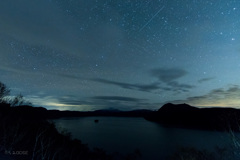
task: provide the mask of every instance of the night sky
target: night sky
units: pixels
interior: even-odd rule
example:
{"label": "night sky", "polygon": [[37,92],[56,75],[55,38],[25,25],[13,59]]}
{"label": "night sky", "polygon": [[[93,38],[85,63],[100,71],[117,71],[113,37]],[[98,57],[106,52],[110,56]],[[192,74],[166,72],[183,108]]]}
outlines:
{"label": "night sky", "polygon": [[72,110],[121,109],[119,110],[150,109],[154,110],[169,102],[176,103],[186,103],[199,107],[210,107],[214,106],[227,107],[240,107],[240,0],[234,0],[123,0],[8,0],[0,0],[0,81],[6,84],[11,90],[13,95],[21,94],[35,106],[42,106],[49,109]]}

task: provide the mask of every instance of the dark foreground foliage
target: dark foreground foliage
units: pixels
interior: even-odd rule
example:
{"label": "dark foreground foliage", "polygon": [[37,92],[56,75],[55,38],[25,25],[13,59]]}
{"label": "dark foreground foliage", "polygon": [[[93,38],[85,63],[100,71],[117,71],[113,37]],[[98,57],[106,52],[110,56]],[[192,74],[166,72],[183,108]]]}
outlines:
{"label": "dark foreground foliage", "polygon": [[45,119],[44,114],[47,110],[45,108],[37,107],[24,106],[12,107],[8,104],[4,103],[0,103],[0,151],[1,155],[10,157],[14,159],[35,160],[67,160],[77,160],[82,159],[87,160],[104,159],[111,159],[111,156],[107,155],[103,150],[99,149],[91,150],[84,144],[82,144],[80,140],[73,139],[67,134],[63,135],[58,132],[54,124],[50,122]]}
{"label": "dark foreground foliage", "polygon": [[[59,118],[59,115],[55,115],[60,111],[48,111],[47,109],[40,107],[32,107],[30,102],[26,101],[21,94],[12,98],[10,95],[10,89],[4,84],[0,81],[0,160],[70,160],[95,160],[128,159],[134,160],[141,156],[140,153],[136,152],[125,155],[115,153],[110,155],[111,154],[106,154],[104,150],[97,148],[90,150],[86,144],[82,144],[80,140],[74,139],[71,138],[71,134],[65,131],[59,132],[54,124],[49,121],[49,118]],[[76,112],[70,112],[70,116],[76,116],[82,113]],[[138,116],[143,113],[142,111],[138,111],[133,115]],[[89,113],[83,113],[83,116],[88,116]],[[95,112],[89,115],[95,115]],[[101,116],[102,111],[99,111]],[[65,111],[63,115],[66,116]],[[128,113],[125,115],[128,116]],[[103,114],[105,115],[105,111]]]}
{"label": "dark foreground foliage", "polygon": [[64,116],[70,117],[75,116],[130,116],[139,117],[143,116],[148,120],[159,122],[167,126],[171,126],[187,128],[193,128],[224,131],[228,130],[232,139],[232,147],[228,148],[218,148],[214,151],[199,150],[195,148],[181,148],[167,159],[171,160],[240,160],[240,140],[234,131],[239,131],[240,114],[240,110],[229,108],[231,109],[221,108],[200,109],[184,104],[180,105],[166,104],[158,111],[154,112],[146,110],[140,110],[131,112],[110,112],[106,111],[84,112],[72,112],[68,111],[64,112],[56,111],[49,111],[41,107],[31,107],[29,102],[25,101],[22,95],[18,95],[14,99],[9,98],[10,91],[4,84],[0,82],[0,160],[113,160],[134,160],[141,157],[141,153],[137,150],[133,153],[131,153],[126,155],[118,154],[119,153],[107,154],[104,150],[97,148],[91,151],[86,144],[82,144],[80,140],[72,139],[69,133],[64,131],[60,133],[56,128],[55,125],[48,120],[50,118],[58,118]]}
{"label": "dark foreground foliage", "polygon": [[233,146],[233,148],[225,148],[216,147],[215,150],[210,151],[206,150],[203,150],[191,147],[182,147],[178,149],[175,153],[168,157],[167,156],[167,160],[239,160],[240,158],[239,154],[239,150]]}

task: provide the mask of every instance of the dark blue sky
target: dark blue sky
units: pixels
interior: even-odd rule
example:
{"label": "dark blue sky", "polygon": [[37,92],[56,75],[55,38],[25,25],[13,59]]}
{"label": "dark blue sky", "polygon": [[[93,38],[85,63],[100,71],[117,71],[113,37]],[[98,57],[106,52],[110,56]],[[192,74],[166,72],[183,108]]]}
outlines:
{"label": "dark blue sky", "polygon": [[210,106],[240,107],[240,18],[240,2],[233,0],[208,0],[204,1],[190,0],[161,0],[157,1],[145,0],[128,0],[124,1],[116,0],[30,0],[1,0],[0,5],[0,80],[11,88],[13,95],[21,93],[36,106],[42,106],[52,109],[93,110],[107,108],[112,108],[125,110],[138,109],[157,109],[167,102],[180,103],[188,103],[197,107]]}

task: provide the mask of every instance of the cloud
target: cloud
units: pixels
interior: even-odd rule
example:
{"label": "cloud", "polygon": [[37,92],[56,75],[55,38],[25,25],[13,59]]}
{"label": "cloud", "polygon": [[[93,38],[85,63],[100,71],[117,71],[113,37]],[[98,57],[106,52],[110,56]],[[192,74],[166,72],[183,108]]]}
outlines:
{"label": "cloud", "polygon": [[57,109],[61,106],[67,107],[72,110],[92,110],[105,109],[112,108],[124,110],[129,110],[149,107],[153,107],[157,105],[146,102],[149,100],[145,99],[140,99],[131,97],[117,96],[96,96],[85,98],[85,100],[82,100],[82,98],[70,95],[68,96],[64,96],[52,99],[51,98],[52,101],[47,103],[48,106],[50,104],[53,108],[54,104]]}
{"label": "cloud", "polygon": [[202,83],[208,81],[215,79],[214,77],[210,77],[208,78],[203,78],[199,80],[198,79],[198,83]]}
{"label": "cloud", "polygon": [[166,85],[168,86],[166,87],[161,88],[166,91],[181,92],[187,92],[191,89],[195,87],[195,86],[187,84],[181,83],[180,84],[177,80],[182,77],[186,75],[187,75],[188,72],[183,69],[175,68],[156,68],[158,69],[154,69],[150,70],[150,75],[156,78],[157,78]]}
{"label": "cloud", "polygon": [[160,89],[161,87],[160,88],[159,83],[145,84],[133,84],[120,82],[112,81],[104,79],[96,78],[98,79],[92,79],[93,81],[102,83],[107,84],[109,84],[121,87],[122,88],[136,90],[148,92],[150,92],[154,90]]}
{"label": "cloud", "polygon": [[88,111],[96,109],[96,107],[90,102],[84,101],[79,98],[75,96],[65,96],[59,97],[47,95],[44,94],[44,95],[39,94],[37,95],[26,96],[26,100],[27,100],[33,103],[33,105],[38,106],[46,107],[48,109],[66,110],[83,111]]}
{"label": "cloud", "polygon": [[[4,60],[5,65],[9,65],[11,64],[12,67],[19,68],[26,70],[30,70],[35,67],[38,66],[37,70],[43,70],[41,71],[49,70],[49,66],[52,70],[56,68],[65,68],[61,70],[71,69],[73,67],[70,65],[66,65],[73,63],[73,64],[82,63],[85,59],[80,58],[78,55],[69,54],[68,52],[64,52],[64,51],[58,48],[55,48],[51,46],[38,44],[31,44],[27,43],[22,40],[19,40],[13,37],[5,35],[0,34],[0,51],[7,54],[2,54],[1,53],[0,58]],[[9,63],[12,61],[14,61],[17,63]],[[26,64],[24,65],[20,65],[21,63]],[[40,64],[45,64],[43,65],[38,65]]]}
{"label": "cloud", "polygon": [[16,73],[28,74],[30,73],[21,69],[8,67],[6,66],[0,66],[0,70],[2,71]]}
{"label": "cloud", "polygon": [[115,96],[94,96],[96,97],[92,97],[92,99],[100,100],[113,101],[117,101],[132,102],[139,102],[144,101],[144,99],[140,99],[129,97]]}
{"label": "cloud", "polygon": [[45,94],[40,93],[36,95],[27,96],[26,99],[33,103],[35,105],[46,107],[48,109],[66,110],[85,111],[114,108],[115,109],[125,110],[144,109],[158,109],[158,108],[163,105],[159,103],[150,103],[148,99],[143,99],[131,97],[121,96],[101,96],[85,97],[85,98],[72,95],[60,96],[59,97],[47,95]]}
{"label": "cloud", "polygon": [[187,92],[191,89],[195,87],[195,86],[187,84],[182,84],[175,81],[171,81],[171,82],[166,83],[169,87],[170,85],[170,90],[180,92]]}
{"label": "cloud", "polygon": [[64,73],[57,73],[59,74],[55,74],[61,77],[72,79],[81,80],[86,80],[88,79],[77,75],[68,74]]}
{"label": "cloud", "polygon": [[0,66],[0,70],[1,72],[5,72],[9,74],[6,75],[10,76],[11,75],[16,76],[16,74],[21,75],[27,77],[32,80],[33,79],[35,79],[32,77],[38,77],[44,75],[42,74],[49,76],[59,76],[65,78],[80,80],[84,80],[87,79],[80,76],[74,75],[73,75],[62,73],[58,72],[60,73],[53,72],[53,70],[47,70],[43,72],[44,71],[35,70],[35,71],[28,69],[30,70],[25,70],[21,68],[15,68],[11,66],[7,66],[4,65]]}
{"label": "cloud", "polygon": [[82,100],[81,99],[76,97],[72,95],[70,96],[65,96],[57,98],[58,102],[62,104],[69,105],[77,105],[75,106],[82,105],[87,105],[91,104],[90,102]]}
{"label": "cloud", "polygon": [[163,68],[160,68],[156,69],[152,69],[150,72],[152,76],[157,78],[161,81],[167,83],[175,80],[186,75],[188,73],[185,70],[176,68],[165,69]]}
{"label": "cloud", "polygon": [[78,25],[74,21],[72,17],[65,12],[52,1],[40,1],[22,0],[20,1],[15,1],[12,3],[9,1],[1,1],[0,10],[0,18],[4,21],[3,25],[0,25],[0,33],[14,37],[19,40],[25,41],[26,43],[35,44],[49,45],[69,51],[71,50],[69,49],[77,46],[77,42],[73,40],[77,38],[76,34],[78,29],[77,30]]}
{"label": "cloud", "polygon": [[95,97],[90,97],[92,104],[94,104],[100,108],[114,108],[124,110],[142,109],[146,109],[146,107],[150,107],[152,108],[156,105],[154,104],[148,103],[148,100],[146,99],[142,99],[130,97],[118,96],[93,96]]}
{"label": "cloud", "polygon": [[239,99],[240,95],[240,88],[238,85],[234,85],[227,88],[228,89],[220,88],[211,90],[208,94],[203,95],[199,96],[195,96],[189,97],[185,100],[181,100],[171,101],[174,103],[187,103],[192,105],[201,107],[202,106],[206,106],[228,107],[236,107],[240,108],[240,103]]}
{"label": "cloud", "polygon": [[[105,52],[112,53],[116,48],[111,46],[116,46],[120,43],[127,44],[124,31],[118,24],[110,24],[107,16],[110,15],[117,19],[121,16],[118,12],[111,9],[107,12],[98,11],[92,8],[95,5],[94,2],[76,1],[60,1],[62,2],[47,0],[38,1],[26,0],[18,0],[13,3],[9,1],[3,0],[0,6],[0,19],[4,22],[0,26],[0,34],[15,38],[17,40],[33,45],[39,45],[51,47],[65,52],[69,55],[74,55],[78,54],[81,59],[88,59],[88,54],[96,55],[100,52]],[[96,11],[104,15],[96,17]],[[109,54],[109,56],[113,56],[115,54]],[[93,9],[84,9],[86,8],[91,8]],[[110,47],[107,50],[106,47]],[[125,51],[125,49],[120,51]]]}
{"label": "cloud", "polygon": [[151,75],[158,78],[161,82],[156,82],[149,84],[135,84],[120,82],[97,78],[91,80],[102,83],[114,85],[122,88],[135,90],[147,92],[152,92],[158,90],[167,91],[178,92],[176,93],[183,92],[187,92],[191,89],[195,87],[195,86],[188,84],[180,83],[176,81],[178,78],[182,77],[188,73],[185,70],[181,69],[154,69],[150,71]]}

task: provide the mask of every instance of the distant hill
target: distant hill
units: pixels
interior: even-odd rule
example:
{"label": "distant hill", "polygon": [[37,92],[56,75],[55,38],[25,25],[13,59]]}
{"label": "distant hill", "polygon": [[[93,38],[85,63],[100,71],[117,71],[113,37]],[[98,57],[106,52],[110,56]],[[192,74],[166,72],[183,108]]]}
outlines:
{"label": "distant hill", "polygon": [[9,115],[9,117],[15,117],[20,116],[25,117],[24,120],[39,121],[46,119],[53,119],[65,117],[75,117],[98,116],[104,116],[127,117],[143,117],[147,120],[159,123],[167,127],[175,127],[197,129],[210,130],[225,131],[229,131],[230,129],[234,131],[240,131],[240,110],[232,108],[199,108],[191,106],[187,104],[177,104],[167,103],[161,107],[158,111],[154,111],[141,109],[142,110],[123,111],[112,109],[108,110],[84,111],[85,112],[77,111],[68,111],[50,110],[40,107],[23,106],[11,107],[7,104],[5,105],[1,104],[0,111],[0,117]]}
{"label": "distant hill", "polygon": [[191,106],[187,104],[173,104],[169,103],[164,105],[157,111],[145,116],[145,119],[156,122],[168,127],[175,127],[186,128],[199,129],[212,130],[223,131],[228,130],[230,129],[235,131],[239,131],[240,125],[240,111],[239,109],[229,108],[198,108]]}
{"label": "distant hill", "polygon": [[190,111],[195,111],[199,109],[199,108],[194,107],[187,104],[176,104],[168,103],[164,105],[157,111],[160,112],[176,112],[181,111],[179,112],[187,111],[185,112]]}
{"label": "distant hill", "polygon": [[47,117],[50,118],[55,118],[70,117],[74,117],[91,116],[108,116],[125,117],[144,117],[153,112],[154,111],[148,110],[139,110],[125,111],[117,110],[109,109],[111,110],[106,109],[106,110],[87,111],[66,111],[52,110],[48,110],[47,113]]}

